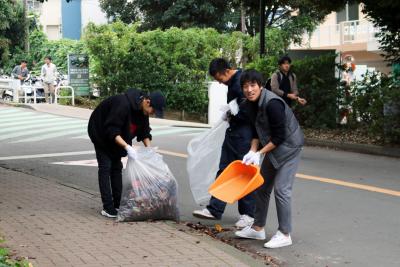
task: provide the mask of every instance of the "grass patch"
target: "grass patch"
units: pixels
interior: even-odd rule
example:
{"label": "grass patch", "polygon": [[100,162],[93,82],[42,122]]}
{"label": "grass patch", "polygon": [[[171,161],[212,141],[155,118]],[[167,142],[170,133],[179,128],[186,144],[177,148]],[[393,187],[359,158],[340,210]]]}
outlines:
{"label": "grass patch", "polygon": [[23,259],[21,260],[17,259],[13,259],[11,256],[9,249],[7,248],[3,245],[4,241],[4,240],[1,236],[0,238],[0,267],[33,267],[33,265],[27,261]]}

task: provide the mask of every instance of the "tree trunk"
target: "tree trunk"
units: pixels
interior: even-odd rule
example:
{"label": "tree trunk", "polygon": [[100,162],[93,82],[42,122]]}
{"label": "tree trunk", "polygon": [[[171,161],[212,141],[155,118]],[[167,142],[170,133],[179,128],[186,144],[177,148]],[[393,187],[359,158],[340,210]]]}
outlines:
{"label": "tree trunk", "polygon": [[247,29],[246,31],[246,20],[245,22],[246,15],[244,5],[242,0],[241,2],[241,7],[240,5],[241,13],[241,31],[242,33],[246,33]]}
{"label": "tree trunk", "polygon": [[24,19],[23,24],[24,22],[24,46],[25,52],[29,53],[29,27],[28,18],[28,13],[27,0],[23,0],[23,5]]}

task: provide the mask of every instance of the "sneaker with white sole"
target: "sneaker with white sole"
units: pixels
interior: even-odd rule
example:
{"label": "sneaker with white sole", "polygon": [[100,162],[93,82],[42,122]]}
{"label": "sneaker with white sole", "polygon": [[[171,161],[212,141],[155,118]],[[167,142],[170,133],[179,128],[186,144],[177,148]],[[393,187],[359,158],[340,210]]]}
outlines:
{"label": "sneaker with white sole", "polygon": [[116,218],[117,216],[117,211],[115,210],[111,211],[107,211],[103,209],[101,212],[101,216],[102,215],[109,218]]}
{"label": "sneaker with white sole", "polygon": [[254,222],[254,218],[251,217],[247,215],[241,215],[239,219],[235,224],[235,227],[238,229],[242,229],[248,226],[252,226],[252,225]]}
{"label": "sneaker with white sole", "polygon": [[248,226],[243,229],[239,231],[236,231],[235,234],[237,237],[249,239],[264,240],[266,239],[265,232],[264,230],[258,231],[257,231],[250,226]]}
{"label": "sneaker with white sole", "polygon": [[269,248],[278,248],[292,245],[292,240],[290,234],[287,236],[278,230],[276,234],[271,238],[271,240],[264,244],[264,247]]}
{"label": "sneaker with white sole", "polygon": [[196,210],[192,213],[194,217],[205,219],[211,219],[216,220],[216,219],[210,212],[207,208],[200,210]]}

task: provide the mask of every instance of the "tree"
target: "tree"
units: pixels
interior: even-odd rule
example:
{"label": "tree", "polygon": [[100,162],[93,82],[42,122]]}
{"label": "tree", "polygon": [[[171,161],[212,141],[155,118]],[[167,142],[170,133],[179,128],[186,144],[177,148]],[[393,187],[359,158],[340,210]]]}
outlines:
{"label": "tree", "polygon": [[22,5],[18,2],[11,1],[7,0],[0,0],[0,49],[1,67],[8,61],[10,55],[15,49],[23,47],[24,41],[23,42],[24,34],[24,15]]}
{"label": "tree", "polygon": [[[277,27],[291,31],[292,34],[296,35],[298,30],[303,31],[310,31],[330,13],[342,8],[347,0],[330,1],[306,0],[267,0],[265,12],[267,28]],[[231,6],[234,8],[239,10],[241,3],[244,6],[246,14],[246,27],[249,33],[253,35],[259,32],[259,13],[260,5],[259,0],[233,0]],[[294,33],[293,30],[297,30]]]}
{"label": "tree", "polygon": [[119,19],[126,23],[132,23],[141,20],[142,24],[141,29],[146,30],[159,28],[164,29],[172,27],[188,28],[193,27],[210,27],[222,30],[226,29],[225,17],[225,13],[228,12],[229,5],[227,1],[221,0],[208,1],[206,0],[122,0],[100,0],[101,6],[109,18],[115,21]]}
{"label": "tree", "polygon": [[368,15],[376,27],[380,28],[380,32],[378,34],[380,41],[381,48],[385,53],[384,55],[386,60],[392,63],[400,63],[400,22],[400,2],[395,0],[379,1],[363,0],[363,12]]}

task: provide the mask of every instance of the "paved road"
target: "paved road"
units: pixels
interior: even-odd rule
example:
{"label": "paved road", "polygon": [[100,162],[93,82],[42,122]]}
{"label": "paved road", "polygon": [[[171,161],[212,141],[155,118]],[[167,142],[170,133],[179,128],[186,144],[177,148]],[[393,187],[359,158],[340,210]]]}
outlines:
{"label": "paved road", "polygon": [[[240,241],[244,245],[255,248],[264,253],[274,256],[289,266],[400,266],[400,241],[399,237],[400,221],[400,159],[373,156],[307,147],[304,151],[295,186],[293,199],[294,245],[290,247],[276,250],[265,250],[261,248],[262,242]],[[23,109],[0,106],[0,166],[51,179],[92,192],[98,192],[96,168],[89,166],[62,165],[53,163],[88,160],[90,166],[94,159],[93,148],[86,136],[86,120],[51,115]],[[203,130],[195,128],[174,127],[163,125],[152,125],[155,145],[164,150],[185,154],[188,141]],[[180,206],[183,220],[199,221],[191,216],[191,212],[196,206],[192,198],[187,179],[185,157],[165,155],[165,159],[178,180],[180,188]],[[267,226],[267,238],[276,231],[276,211],[272,201]],[[231,226],[237,218],[236,207],[230,205],[221,223],[225,226]],[[211,225],[216,222],[202,222]]]}

